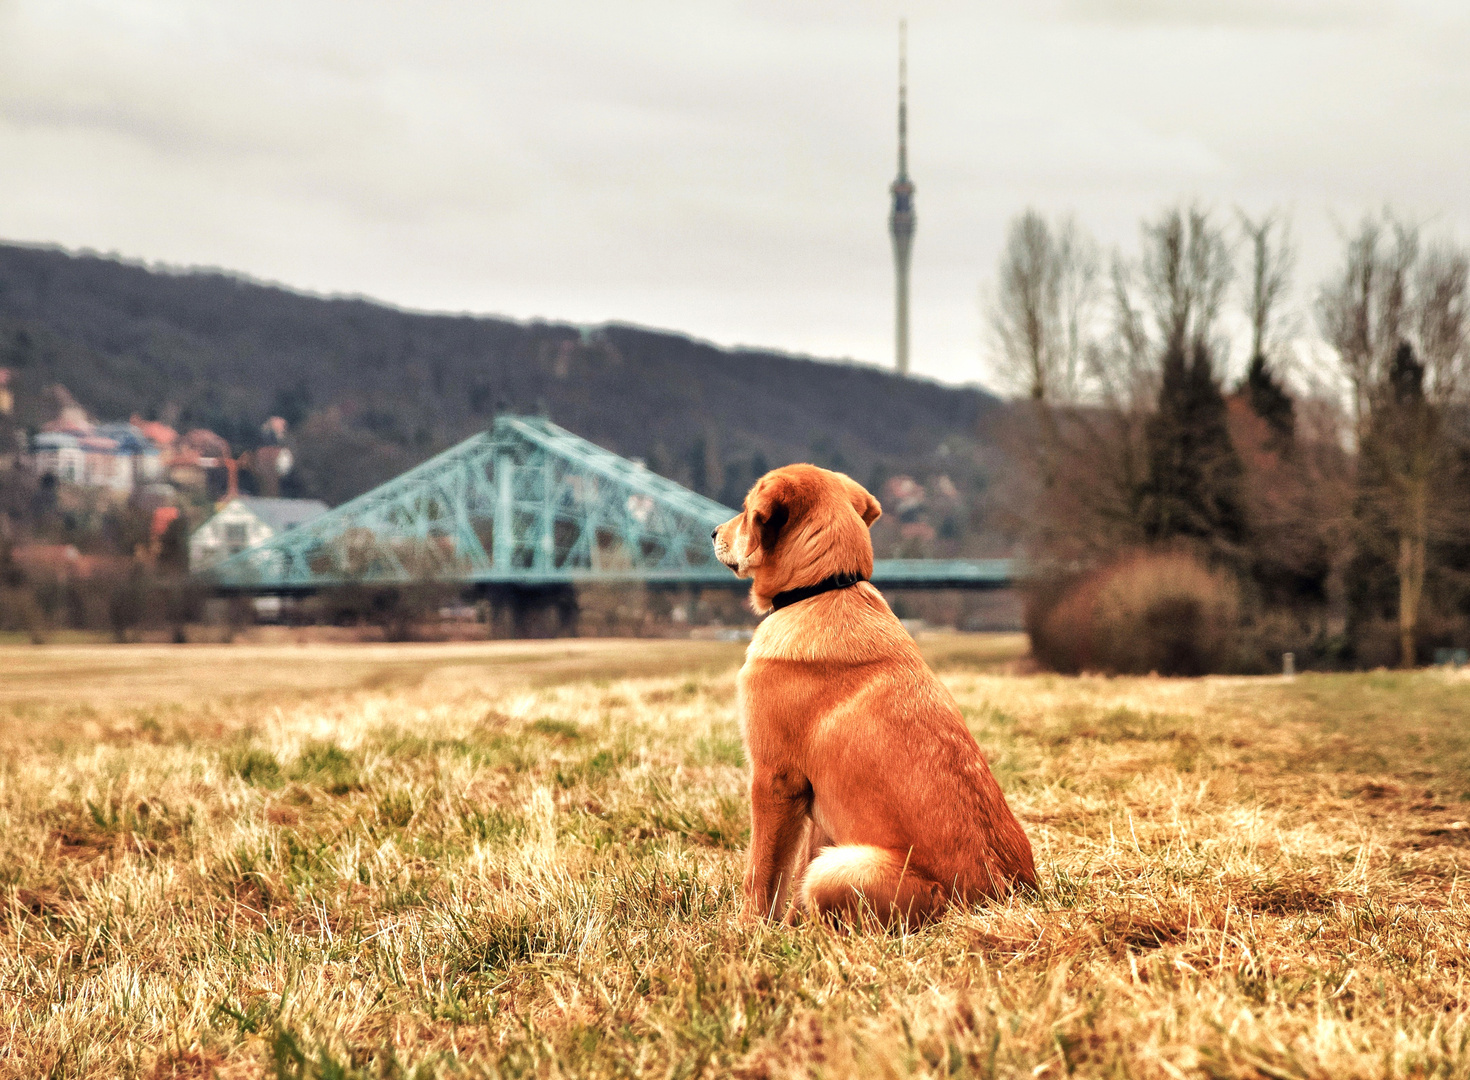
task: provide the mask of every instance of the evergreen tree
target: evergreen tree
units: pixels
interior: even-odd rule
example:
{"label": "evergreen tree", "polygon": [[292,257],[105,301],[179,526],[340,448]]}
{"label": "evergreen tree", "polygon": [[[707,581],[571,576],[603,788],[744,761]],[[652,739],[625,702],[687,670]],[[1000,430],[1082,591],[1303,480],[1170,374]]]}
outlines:
{"label": "evergreen tree", "polygon": [[1371,410],[1360,448],[1356,505],[1357,549],[1348,573],[1348,593],[1354,619],[1397,618],[1400,634],[1400,664],[1410,668],[1417,660],[1419,626],[1430,566],[1430,540],[1443,531],[1435,508],[1445,503],[1443,487],[1450,465],[1439,437],[1442,416],[1425,394],[1425,367],[1409,343],[1400,342],[1378,388],[1371,396]]}
{"label": "evergreen tree", "polygon": [[1142,494],[1142,524],[1147,538],[1158,543],[1181,537],[1203,541],[1219,555],[1235,556],[1245,538],[1245,516],[1242,496],[1243,468],[1229,437],[1225,401],[1214,375],[1208,347],[1196,341],[1188,358],[1183,344],[1173,343],[1165,352],[1157,409],[1145,429],[1148,470]]}
{"label": "evergreen tree", "polygon": [[1272,370],[1263,354],[1258,353],[1252,360],[1241,389],[1252,411],[1270,427],[1277,449],[1285,450],[1293,443],[1295,431],[1294,400]]}

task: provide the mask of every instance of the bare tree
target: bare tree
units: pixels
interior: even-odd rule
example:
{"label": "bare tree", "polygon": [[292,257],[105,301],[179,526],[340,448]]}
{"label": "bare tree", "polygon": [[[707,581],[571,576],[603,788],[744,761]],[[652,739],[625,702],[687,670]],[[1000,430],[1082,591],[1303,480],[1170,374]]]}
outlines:
{"label": "bare tree", "polygon": [[1195,205],[1186,211],[1178,208],[1166,212],[1159,220],[1144,226],[1144,249],[1141,267],[1143,288],[1165,349],[1175,347],[1187,350],[1212,347],[1211,337],[1227,290],[1233,277],[1231,250],[1223,231],[1212,222],[1208,212]]}
{"label": "bare tree", "polygon": [[1450,480],[1453,445],[1445,413],[1466,394],[1470,346],[1470,255],[1443,240],[1422,250],[1418,229],[1385,213],[1382,220],[1368,218],[1347,242],[1343,267],[1318,295],[1318,320],[1351,388],[1359,448],[1360,547],[1381,550],[1393,566],[1398,582],[1398,622],[1401,665],[1414,666],[1432,544],[1464,529],[1463,498]]}
{"label": "bare tree", "polygon": [[999,347],[1002,376],[1037,402],[1047,400],[1053,379],[1055,339],[1050,325],[1057,281],[1050,226],[1040,214],[1030,209],[1011,223],[1002,257],[996,299],[989,320]]}
{"label": "bare tree", "polygon": [[1157,347],[1149,335],[1146,315],[1137,296],[1139,289],[1136,268],[1115,254],[1109,273],[1110,328],[1107,338],[1089,353],[1089,374],[1103,402],[1115,410],[1134,412],[1147,407],[1157,389],[1158,362]]}
{"label": "bare tree", "polygon": [[1279,344],[1274,340],[1283,303],[1289,291],[1295,258],[1288,225],[1278,220],[1273,213],[1255,221],[1241,212],[1241,228],[1250,247],[1251,269],[1247,307],[1252,333],[1250,358],[1268,357]]}
{"label": "bare tree", "polygon": [[1416,664],[1417,640],[1428,568],[1430,539],[1439,533],[1434,494],[1444,458],[1441,436],[1441,411],[1425,396],[1425,369],[1408,340],[1400,345],[1383,382],[1370,397],[1370,412],[1359,450],[1359,502],[1360,544],[1366,549],[1378,549],[1393,566],[1398,585],[1397,595],[1400,662],[1406,668]]}
{"label": "bare tree", "polygon": [[[1084,357],[1090,344],[1097,300],[1097,255],[1095,243],[1068,217],[1054,228],[1038,211],[1028,210],[1011,222],[999,268],[996,293],[988,314],[997,368],[1003,379],[1027,399],[1018,409],[1011,440],[1017,459],[1026,462],[1027,483],[1037,485],[1030,500],[1052,506],[1067,496],[1058,490],[1059,474],[1071,453],[1065,445],[1069,418],[1084,394]],[[1040,515],[1017,515],[1026,518],[1023,530],[1036,536],[1052,532]],[[1037,547],[1051,547],[1049,539],[1036,543]]]}
{"label": "bare tree", "polygon": [[1251,342],[1247,372],[1240,387],[1252,411],[1269,426],[1276,451],[1288,449],[1294,442],[1295,416],[1294,402],[1276,368],[1275,354],[1278,350],[1282,319],[1281,310],[1290,288],[1294,254],[1288,227],[1272,214],[1256,221],[1240,212],[1240,225],[1249,249],[1249,270],[1245,308],[1251,328]]}
{"label": "bare tree", "polygon": [[1090,462],[1078,500],[1091,511],[1092,526],[1102,547],[1117,549],[1140,543],[1139,514],[1140,495],[1148,472],[1143,433],[1158,390],[1158,354],[1147,330],[1147,317],[1137,301],[1137,275],[1132,265],[1115,255],[1109,270],[1110,327],[1107,336],[1088,351],[1088,373],[1102,407],[1079,423],[1078,459]]}
{"label": "bare tree", "polygon": [[1461,399],[1470,389],[1467,385],[1467,370],[1470,366],[1470,279],[1470,258],[1466,251],[1441,240],[1431,245],[1419,260],[1414,272],[1413,291],[1415,302],[1413,321],[1421,358],[1426,370],[1426,393],[1433,400],[1445,404]]}
{"label": "bare tree", "polygon": [[1060,267],[1058,296],[1062,325],[1062,377],[1060,381],[1067,401],[1076,401],[1084,391],[1086,359],[1091,348],[1101,290],[1099,283],[1100,259],[1096,242],[1069,216],[1062,224],[1057,237],[1057,257]]}
{"label": "bare tree", "polygon": [[1364,218],[1356,235],[1348,238],[1342,270],[1318,292],[1317,317],[1322,336],[1335,353],[1349,385],[1355,425],[1360,439],[1370,411],[1370,397],[1381,382],[1405,332],[1405,316],[1410,271],[1418,256],[1418,230],[1385,213],[1382,219]]}
{"label": "bare tree", "polygon": [[1038,211],[1029,210],[1011,222],[1001,260],[995,300],[988,317],[996,345],[1001,376],[1032,399],[1053,404],[1072,404],[1083,392],[1084,358],[1098,301],[1099,262],[1095,243],[1068,217],[1054,229]]}

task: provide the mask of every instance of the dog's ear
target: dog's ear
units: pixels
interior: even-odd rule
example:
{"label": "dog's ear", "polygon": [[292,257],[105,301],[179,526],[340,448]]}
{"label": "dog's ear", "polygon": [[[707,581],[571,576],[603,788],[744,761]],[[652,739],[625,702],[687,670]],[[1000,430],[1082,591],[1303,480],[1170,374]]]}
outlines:
{"label": "dog's ear", "polygon": [[870,527],[882,516],[882,509],[878,500],[861,485],[847,476],[841,475],[841,479],[844,484],[854,509],[862,519],[865,525]]}
{"label": "dog's ear", "polygon": [[746,526],[744,530],[744,550],[738,553],[742,564],[751,567],[762,565],[765,554],[773,549],[789,519],[795,492],[794,485],[785,477],[777,476],[762,479],[746,498]]}

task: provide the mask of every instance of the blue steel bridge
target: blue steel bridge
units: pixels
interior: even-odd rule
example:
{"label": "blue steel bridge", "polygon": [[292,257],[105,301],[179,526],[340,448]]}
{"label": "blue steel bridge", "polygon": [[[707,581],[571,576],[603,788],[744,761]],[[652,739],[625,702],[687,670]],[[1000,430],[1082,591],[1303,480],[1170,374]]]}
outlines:
{"label": "blue steel bridge", "polygon": [[[217,590],[263,594],[303,593],[343,585],[389,586],[431,582],[477,587],[488,594],[520,599],[563,597],[578,585],[627,584],[669,588],[749,588],[713,557],[709,532],[736,512],[540,418],[502,415],[493,426],[386,483],[318,517],[245,550],[204,572]],[[884,589],[992,589],[1012,583],[1012,560],[889,560],[876,561],[873,582]]]}

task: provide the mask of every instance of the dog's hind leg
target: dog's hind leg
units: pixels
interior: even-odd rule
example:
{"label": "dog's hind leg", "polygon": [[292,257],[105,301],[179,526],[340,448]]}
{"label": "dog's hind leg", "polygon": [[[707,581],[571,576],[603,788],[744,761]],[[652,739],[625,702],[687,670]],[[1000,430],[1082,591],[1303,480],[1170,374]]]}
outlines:
{"label": "dog's hind leg", "polygon": [[[802,896],[802,884],[811,862],[822,852],[831,848],[833,840],[822,825],[814,819],[808,819],[803,840],[797,845],[790,874],[784,879],[778,895],[775,910],[784,913],[784,922],[797,923],[803,918],[805,904],[799,901]],[[791,887],[786,887],[789,880]]]}
{"label": "dog's hind leg", "polygon": [[803,836],[793,847],[787,871],[782,874],[773,908],[774,915],[789,923],[797,921],[800,915],[799,899],[801,883],[812,858],[826,845],[832,841],[815,822],[808,818],[805,823]]}
{"label": "dog's hind leg", "polygon": [[921,924],[943,909],[947,901],[944,888],[911,868],[907,852],[867,845],[837,845],[823,848],[811,861],[803,878],[801,893],[803,906],[815,915],[853,926],[871,917],[886,927],[899,924],[910,927]]}

